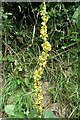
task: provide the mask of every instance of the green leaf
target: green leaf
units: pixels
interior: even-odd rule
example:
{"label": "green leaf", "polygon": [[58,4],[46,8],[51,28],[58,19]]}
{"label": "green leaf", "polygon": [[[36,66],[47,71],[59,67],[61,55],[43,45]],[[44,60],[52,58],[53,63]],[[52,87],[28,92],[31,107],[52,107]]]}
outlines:
{"label": "green leaf", "polygon": [[14,62],[14,58],[13,57],[8,55],[7,58],[9,62]]}
{"label": "green leaf", "polygon": [[18,86],[21,82],[21,79],[19,79],[17,80]]}
{"label": "green leaf", "polygon": [[44,119],[45,118],[57,118],[54,114],[54,113],[47,110],[43,112]]}
{"label": "green leaf", "polygon": [[8,44],[11,44],[11,42],[12,41],[8,40]]}
{"label": "green leaf", "polygon": [[15,115],[16,118],[25,118],[25,116],[23,112],[16,112]]}
{"label": "green leaf", "polygon": [[36,118],[37,116],[37,110],[36,109],[29,112],[31,113],[28,114],[28,118]]}
{"label": "green leaf", "polygon": [[44,9],[43,8],[43,2],[40,6],[40,10]]}
{"label": "green leaf", "polygon": [[75,11],[72,17],[72,19],[76,24],[79,29],[80,29],[80,5]]}
{"label": "green leaf", "polygon": [[5,112],[9,115],[14,115],[14,105],[6,105],[5,108]]}
{"label": "green leaf", "polygon": [[5,14],[2,14],[2,16],[5,20],[6,19],[9,17]]}

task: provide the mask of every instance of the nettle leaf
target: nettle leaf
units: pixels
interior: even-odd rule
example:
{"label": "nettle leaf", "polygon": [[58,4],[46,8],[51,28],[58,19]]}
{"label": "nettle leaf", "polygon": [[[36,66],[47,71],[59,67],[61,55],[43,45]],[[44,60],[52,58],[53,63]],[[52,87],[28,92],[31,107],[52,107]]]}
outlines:
{"label": "nettle leaf", "polygon": [[14,115],[14,107],[16,107],[12,104],[13,105],[6,105],[5,108],[5,112],[9,115]]}
{"label": "nettle leaf", "polygon": [[45,118],[57,118],[54,114],[54,113],[47,110],[43,112],[44,119]]}

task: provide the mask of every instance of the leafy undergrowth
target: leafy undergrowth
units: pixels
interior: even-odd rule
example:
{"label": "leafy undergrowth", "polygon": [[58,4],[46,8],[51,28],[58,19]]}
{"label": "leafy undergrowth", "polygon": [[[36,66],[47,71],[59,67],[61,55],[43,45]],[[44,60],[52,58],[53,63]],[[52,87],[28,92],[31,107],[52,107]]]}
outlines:
{"label": "leafy undergrowth", "polygon": [[[79,101],[79,93],[78,89],[79,81],[78,82],[79,58],[78,54],[79,52],[79,47],[78,47],[80,39],[78,30],[75,24],[73,24],[72,19],[71,21],[72,15],[75,19],[75,14],[74,13],[79,4],[72,5],[74,4],[69,4],[74,6],[70,7],[67,5],[70,3],[65,4],[61,3],[47,3],[47,9],[50,16],[50,18],[47,27],[48,25],[48,36],[49,34],[48,41],[51,43],[52,47],[52,51],[49,53],[50,55],[48,59],[47,64],[42,77],[41,80],[43,83],[42,87],[43,93],[44,98],[42,102],[44,111],[43,112],[43,117],[46,118],[79,118],[80,116]],[[27,26],[20,24],[17,23],[21,21],[15,21],[14,18],[9,19],[6,18],[12,15],[14,17],[14,13],[10,14],[8,10],[8,14],[4,12],[2,17],[3,19],[3,26],[2,32],[3,30],[2,40],[3,38],[2,52],[3,56],[0,56],[0,64],[2,64],[2,75],[3,79],[1,92],[2,92],[0,108],[2,112],[0,112],[1,117],[18,118],[36,118],[37,114],[37,111],[34,104],[35,104],[34,90],[33,85],[34,81],[33,80],[33,74],[36,69],[38,65],[38,57],[41,53],[42,49],[41,47],[42,41],[39,36],[39,32],[41,20],[37,18],[38,22],[36,26],[35,25],[36,29],[34,32],[34,27],[33,25]],[[24,8],[25,4],[22,4],[18,3]],[[53,17],[54,15],[54,19],[53,21]],[[5,7],[2,8],[5,9]]]}
{"label": "leafy undergrowth", "polygon": [[[77,49],[73,48],[74,49],[70,50],[69,51],[64,53],[64,57],[62,59],[62,56],[63,54],[55,59],[57,60],[51,59],[49,59],[48,64],[46,67],[44,74],[41,80],[42,80],[43,84],[42,89],[43,87],[43,94],[44,98],[43,100],[44,116],[49,117],[45,115],[51,114],[51,117],[54,117],[53,116],[62,118],[67,117],[71,118],[72,117],[78,117],[79,115],[78,110],[79,110],[78,106],[79,100],[78,102],[79,95],[78,90],[77,65],[78,59],[75,59],[78,57],[74,55],[77,54],[75,50]],[[7,68],[7,71],[4,73],[6,74],[5,76],[3,88],[3,102],[2,106],[9,117],[24,118],[26,117],[31,118],[31,117],[34,118],[36,117],[36,110],[34,106],[35,99],[34,95],[33,82],[34,82],[32,76],[33,73],[36,68],[37,57],[36,56],[33,51],[31,53],[31,49],[29,49],[21,52],[16,55],[13,56],[15,57],[8,56],[8,59],[5,60],[5,68]],[[67,56],[66,59],[65,61],[65,56]],[[46,112],[50,112],[51,113],[46,113]]]}

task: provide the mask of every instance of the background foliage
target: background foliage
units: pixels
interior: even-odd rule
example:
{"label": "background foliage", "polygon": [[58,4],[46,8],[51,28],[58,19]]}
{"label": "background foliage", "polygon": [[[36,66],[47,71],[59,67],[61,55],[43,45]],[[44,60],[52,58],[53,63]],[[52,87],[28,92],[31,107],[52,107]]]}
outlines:
{"label": "background foliage", "polygon": [[[42,6],[42,3],[27,3],[29,2],[23,3],[16,2],[14,3],[8,3],[6,2],[2,4],[2,40],[2,52],[3,56],[1,57],[0,58],[0,63],[3,63],[2,70],[3,83],[2,88],[2,110],[1,115],[6,117],[21,118],[34,118],[38,115],[36,115],[36,110],[34,106],[34,102],[35,100],[34,96],[33,81],[34,83],[33,78],[32,76],[37,66],[38,58],[38,57],[42,50],[41,45],[42,41],[40,37],[39,38],[40,33],[39,33],[41,25],[41,19],[39,13],[40,10]],[[79,62],[80,56],[80,37],[79,39],[80,31],[80,20],[79,22],[80,16],[80,3],[75,2],[69,3],[60,3],[56,2],[58,3],[46,3],[47,5],[47,9],[49,17],[49,20],[47,25],[48,27],[48,36],[49,34],[48,40],[52,46],[52,51],[50,52],[50,56],[48,59],[48,63],[45,70],[44,75],[43,75],[41,80],[43,81],[43,93],[44,97],[43,104],[44,111],[43,116],[45,118],[63,117],[72,118],[76,118],[80,117],[79,98],[79,86],[78,88],[80,76],[79,73],[80,60]]]}

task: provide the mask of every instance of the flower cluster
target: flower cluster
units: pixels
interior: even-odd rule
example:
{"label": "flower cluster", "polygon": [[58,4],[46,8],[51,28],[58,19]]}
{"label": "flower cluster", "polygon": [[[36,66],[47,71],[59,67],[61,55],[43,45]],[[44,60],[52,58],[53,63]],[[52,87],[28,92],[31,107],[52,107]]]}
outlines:
{"label": "flower cluster", "polygon": [[36,69],[35,73],[34,71],[34,76],[33,77],[35,81],[36,79],[39,80],[40,79],[42,74],[43,74],[43,70],[40,66],[37,71]]}
{"label": "flower cluster", "polygon": [[48,52],[51,51],[51,46],[49,42],[47,40],[48,35],[47,32],[47,25],[46,25],[48,21],[48,18],[46,10],[46,5],[44,1],[44,5],[42,10],[41,11],[41,15],[42,21],[41,25],[42,24],[40,32],[40,36],[43,40],[45,42],[41,45],[43,49],[43,50],[42,54],[39,56],[40,66],[42,66],[44,68],[47,62],[47,57],[49,56]]}
{"label": "flower cluster", "polygon": [[34,86],[36,99],[35,105],[38,111],[38,116],[40,119],[43,111],[42,106],[42,101],[43,97],[42,92],[42,85],[41,81],[39,81],[41,78],[42,73],[43,75],[43,71],[42,67],[39,67],[38,70],[35,71],[33,76],[34,80]]}
{"label": "flower cluster", "polygon": [[47,32],[47,28],[46,24],[48,20],[46,9],[46,4],[44,3],[43,9],[41,11],[41,16],[42,20],[43,20],[41,24],[42,24],[40,32],[41,35],[39,36],[45,41],[46,41],[48,36]]}
{"label": "flower cluster", "polygon": [[42,101],[43,97],[42,92],[42,82],[38,80],[34,80],[34,86],[36,99],[35,105],[38,111],[38,117],[41,118],[43,110],[42,105]]}
{"label": "flower cluster", "polygon": [[33,76],[34,80],[34,85],[36,100],[35,105],[38,111],[38,117],[41,118],[43,110],[42,105],[42,101],[43,97],[42,92],[42,84],[40,80],[42,75],[44,71],[44,67],[46,66],[47,60],[48,55],[49,56],[48,52],[51,51],[51,46],[49,42],[47,40],[48,35],[47,32],[47,25],[46,24],[48,20],[46,9],[46,5],[44,1],[43,8],[40,13],[41,13],[41,15],[42,21],[41,26],[42,24],[40,32],[40,36],[43,40],[44,41],[42,45],[41,45],[43,49],[43,50],[40,56],[39,57],[39,68],[35,71]]}
{"label": "flower cluster", "polygon": [[47,57],[50,55],[48,54],[47,53],[43,51],[41,55],[39,57],[40,65],[41,67],[45,67],[45,66],[47,62]]}

